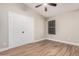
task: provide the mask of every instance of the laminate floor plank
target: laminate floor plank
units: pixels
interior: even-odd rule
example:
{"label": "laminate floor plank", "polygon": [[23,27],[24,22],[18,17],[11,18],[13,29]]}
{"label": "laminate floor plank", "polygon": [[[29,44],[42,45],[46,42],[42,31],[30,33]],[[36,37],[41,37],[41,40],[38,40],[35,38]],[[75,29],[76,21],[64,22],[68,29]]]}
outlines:
{"label": "laminate floor plank", "polygon": [[76,46],[63,43],[53,41],[49,40],[43,40],[41,41],[40,41],[28,44],[14,48],[1,52],[0,51],[0,56],[79,56],[79,46]]}

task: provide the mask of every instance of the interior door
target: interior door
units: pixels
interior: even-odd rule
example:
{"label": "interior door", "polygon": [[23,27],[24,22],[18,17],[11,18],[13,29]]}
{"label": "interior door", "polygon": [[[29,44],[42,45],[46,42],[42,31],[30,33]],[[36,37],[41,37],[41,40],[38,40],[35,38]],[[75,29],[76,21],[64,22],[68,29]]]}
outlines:
{"label": "interior door", "polygon": [[34,23],[33,25],[33,19],[30,17],[19,14],[15,13],[10,13],[13,15],[11,15],[13,22],[12,20],[13,24],[13,27],[12,25],[13,29],[13,34],[12,32],[13,36],[13,41],[12,39],[13,43],[14,48],[15,47],[23,45],[29,43],[33,42],[34,36],[33,31],[34,33],[34,25],[33,27]]}

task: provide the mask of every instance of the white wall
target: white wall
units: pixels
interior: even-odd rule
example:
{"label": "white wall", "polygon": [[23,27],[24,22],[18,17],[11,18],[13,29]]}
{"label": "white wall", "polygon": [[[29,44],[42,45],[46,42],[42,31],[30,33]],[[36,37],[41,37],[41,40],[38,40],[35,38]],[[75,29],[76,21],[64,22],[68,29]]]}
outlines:
{"label": "white wall", "polygon": [[48,37],[54,40],[66,41],[67,42],[78,43],[79,45],[79,11],[75,11],[75,12],[66,13],[55,17],[50,18],[53,19],[57,20],[56,21],[56,35],[48,35],[47,33],[47,37]]}
{"label": "white wall", "polygon": [[[9,47],[9,39],[8,34],[9,36],[8,28],[9,30],[8,25],[8,13],[9,11],[13,12],[27,16],[32,17],[34,20],[34,30],[35,28],[34,32],[34,36],[35,34],[34,39],[37,40],[38,40],[44,36],[44,18],[40,15],[34,11],[33,11],[27,7],[23,4],[18,4],[12,3],[14,4],[9,4],[5,3],[7,4],[3,3],[5,4],[0,4],[0,49]],[[40,30],[39,31],[39,29],[40,29]]]}
{"label": "white wall", "polygon": [[0,48],[4,48],[4,47],[8,46],[8,25],[7,27],[8,23],[7,18],[7,14],[4,10],[4,13],[0,8]]}

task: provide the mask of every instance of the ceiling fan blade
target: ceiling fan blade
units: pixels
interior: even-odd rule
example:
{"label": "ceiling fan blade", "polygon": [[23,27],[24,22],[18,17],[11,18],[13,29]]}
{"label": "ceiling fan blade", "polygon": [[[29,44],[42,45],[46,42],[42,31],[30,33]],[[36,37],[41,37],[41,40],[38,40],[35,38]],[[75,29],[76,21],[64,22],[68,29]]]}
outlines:
{"label": "ceiling fan blade", "polygon": [[36,7],[37,8],[43,5],[41,4],[34,7]]}
{"label": "ceiling fan blade", "polygon": [[48,3],[48,5],[53,6],[57,6],[57,4],[55,3]]}
{"label": "ceiling fan blade", "polygon": [[47,7],[45,7],[45,11],[47,12]]}

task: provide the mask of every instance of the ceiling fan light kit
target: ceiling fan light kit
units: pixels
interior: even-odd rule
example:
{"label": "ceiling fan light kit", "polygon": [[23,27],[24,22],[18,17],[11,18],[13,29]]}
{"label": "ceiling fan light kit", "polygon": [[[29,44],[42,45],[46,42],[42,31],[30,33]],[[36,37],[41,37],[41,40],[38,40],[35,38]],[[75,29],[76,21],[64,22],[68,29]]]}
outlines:
{"label": "ceiling fan light kit", "polygon": [[43,5],[45,6],[44,11],[47,12],[47,10],[48,10],[46,6],[48,5],[51,6],[56,7],[58,5],[55,3],[42,3],[44,4],[40,4],[34,7],[37,8]]}
{"label": "ceiling fan light kit", "polygon": [[42,4],[45,6],[47,6],[47,3]]}

